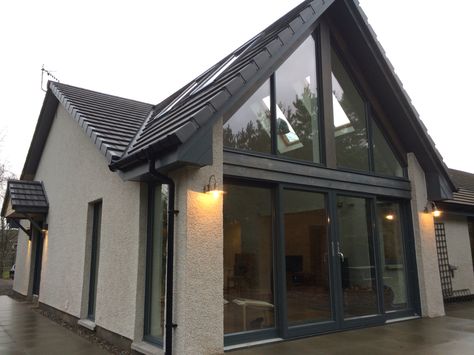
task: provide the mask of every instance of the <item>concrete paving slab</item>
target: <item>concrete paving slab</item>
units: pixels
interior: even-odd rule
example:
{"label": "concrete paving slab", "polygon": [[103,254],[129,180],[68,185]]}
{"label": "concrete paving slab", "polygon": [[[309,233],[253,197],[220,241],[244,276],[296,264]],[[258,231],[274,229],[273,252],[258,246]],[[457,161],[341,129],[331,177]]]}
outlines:
{"label": "concrete paving slab", "polygon": [[0,296],[0,355],[62,355],[66,354],[71,355],[105,355],[109,353],[95,344],[92,344],[85,339],[53,322],[30,309],[30,305],[26,303],[16,301],[6,296]]}
{"label": "concrete paving slab", "polygon": [[228,352],[233,355],[291,355],[295,354],[352,355],[416,355],[474,354],[474,302],[466,302],[446,305],[447,316],[432,319],[426,318],[389,324],[381,326],[336,333],[271,344],[232,351]]}

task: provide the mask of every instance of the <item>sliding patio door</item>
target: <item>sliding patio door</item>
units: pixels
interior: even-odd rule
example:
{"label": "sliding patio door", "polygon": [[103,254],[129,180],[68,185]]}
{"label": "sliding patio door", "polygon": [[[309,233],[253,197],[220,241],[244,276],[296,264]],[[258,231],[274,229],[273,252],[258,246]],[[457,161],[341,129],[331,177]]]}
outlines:
{"label": "sliding patio door", "polygon": [[284,287],[286,319],[285,325],[287,329],[288,335],[302,335],[325,330],[335,327],[334,295],[331,289],[332,284],[331,280],[332,260],[330,249],[330,237],[328,208],[328,199],[326,193],[287,189],[283,189],[281,193],[281,204],[284,241],[284,254],[285,274],[281,275],[284,280]]}
{"label": "sliding patio door", "polygon": [[379,292],[378,283],[378,275],[376,265],[374,225],[372,218],[372,200],[361,197],[343,196],[337,196],[336,200],[337,218],[337,238],[335,242],[335,251],[340,272],[340,292],[342,304],[342,312],[341,316],[344,320],[367,316],[376,315],[380,312],[378,296]]}
{"label": "sliding patio door", "polygon": [[267,185],[255,183],[229,182],[225,184],[224,211],[224,325],[227,345],[275,337],[288,338],[318,334],[337,330],[384,323],[388,319],[415,315],[414,296],[416,286],[409,284],[411,270],[415,270],[413,257],[407,250],[403,202],[366,195],[351,195],[329,190],[306,189],[283,184]]}

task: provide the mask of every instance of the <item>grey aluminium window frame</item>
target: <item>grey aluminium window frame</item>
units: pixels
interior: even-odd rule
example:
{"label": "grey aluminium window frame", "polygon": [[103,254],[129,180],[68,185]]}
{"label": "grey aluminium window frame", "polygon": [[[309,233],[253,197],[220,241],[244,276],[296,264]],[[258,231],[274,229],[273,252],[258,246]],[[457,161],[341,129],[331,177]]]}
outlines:
{"label": "grey aluminium window frame", "polygon": [[[226,175],[225,179],[226,183],[252,185],[272,188],[274,192],[273,221],[273,242],[274,291],[276,306],[276,328],[244,332],[225,335],[224,340],[226,346],[278,337],[286,339],[317,334],[384,324],[387,320],[415,316],[421,314],[414,242],[409,199],[405,196],[393,197],[388,190],[379,196],[400,203],[402,222],[401,226],[404,246],[404,255],[406,262],[405,274],[408,288],[407,300],[408,304],[407,308],[395,311],[385,311],[384,306],[382,272],[380,264],[378,227],[375,216],[375,201],[379,195],[367,192],[361,193],[349,190],[333,189],[327,186],[305,185],[289,182],[267,181],[257,178],[251,178],[247,175],[233,176]],[[286,283],[285,268],[284,232],[281,196],[283,189],[289,189],[303,191],[324,193],[327,197],[327,210],[331,220],[336,220],[337,210],[336,197],[339,195],[365,198],[370,201],[370,219],[373,223],[371,233],[374,237],[375,259],[377,277],[378,299],[378,314],[368,317],[363,317],[346,320],[336,316],[341,314],[342,295],[336,291],[340,280],[340,272],[338,264],[330,266],[329,275],[331,287],[336,286],[332,290],[335,294],[330,306],[335,319],[319,323],[300,325],[290,327],[286,319],[285,288]],[[338,226],[331,222],[329,229],[330,242],[338,239]]]}
{"label": "grey aluminium window frame", "polygon": [[[323,21],[309,34],[315,42],[315,53],[317,85],[318,122],[320,157],[320,163],[302,160],[293,159],[277,153],[276,110],[276,82],[275,77],[278,66],[269,77],[270,83],[270,98],[271,106],[270,110],[271,122],[271,153],[266,153],[242,150],[224,146],[224,151],[238,153],[243,155],[267,157],[273,160],[291,162],[298,164],[320,167],[326,167],[343,171],[394,179],[407,180],[407,167],[399,152],[388,136],[386,130],[378,121],[371,104],[352,72],[352,67],[348,62],[339,46],[330,33],[331,29],[324,21]],[[344,68],[364,103],[367,137],[368,170],[360,170],[341,167],[337,167],[336,154],[336,143],[333,135],[334,125],[334,120],[332,107],[331,48],[337,54]],[[403,177],[383,174],[375,171],[374,152],[373,124],[377,126],[403,171]]]}
{"label": "grey aluminium window frame", "polygon": [[143,339],[148,342],[163,348],[164,342],[164,326],[163,329],[163,334],[161,338],[151,335],[151,315],[152,303],[157,301],[152,299],[152,289],[153,255],[153,251],[155,239],[154,232],[156,196],[156,189],[160,188],[161,190],[162,184],[160,183],[148,183],[147,206],[147,222],[146,245],[146,255],[145,288],[144,320],[144,328]]}
{"label": "grey aluminium window frame", "polygon": [[100,233],[102,214],[102,200],[100,200],[95,202],[91,203],[92,211],[92,224],[91,247],[91,262],[90,267],[89,288],[88,303],[87,318],[91,320],[91,321],[95,321],[96,298],[97,294],[97,279],[99,259],[100,237]]}

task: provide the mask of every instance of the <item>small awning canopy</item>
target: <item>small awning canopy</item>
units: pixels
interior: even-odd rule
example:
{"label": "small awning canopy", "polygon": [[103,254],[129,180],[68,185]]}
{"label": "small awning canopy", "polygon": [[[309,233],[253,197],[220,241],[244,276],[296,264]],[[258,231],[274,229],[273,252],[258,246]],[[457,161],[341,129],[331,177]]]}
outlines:
{"label": "small awning canopy", "polygon": [[43,183],[39,181],[9,180],[7,184],[7,189],[1,212],[1,216],[14,220],[43,218],[48,214],[49,205]]}

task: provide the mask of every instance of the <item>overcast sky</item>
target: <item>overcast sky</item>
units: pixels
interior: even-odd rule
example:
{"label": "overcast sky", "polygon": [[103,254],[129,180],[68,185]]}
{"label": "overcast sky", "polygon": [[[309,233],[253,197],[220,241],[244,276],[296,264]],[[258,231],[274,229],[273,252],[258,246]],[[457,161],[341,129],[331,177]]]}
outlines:
{"label": "overcast sky", "polygon": [[[44,0],[40,1],[0,1],[0,68],[3,80],[0,90],[0,136],[4,138],[0,146],[0,159],[8,162],[10,170],[19,175],[22,168],[44,97],[40,87],[41,67],[43,63],[64,83],[151,103],[158,103],[256,34],[298,4],[301,0],[250,0],[228,1],[218,0],[142,1],[65,1]],[[448,166],[474,173],[474,160],[471,145],[474,138],[474,115],[472,110],[474,74],[474,23],[471,19],[474,8],[474,2],[467,0],[360,0],[361,4],[420,115]]]}

